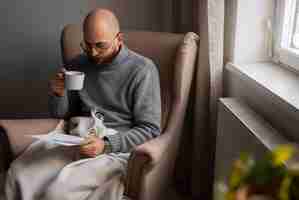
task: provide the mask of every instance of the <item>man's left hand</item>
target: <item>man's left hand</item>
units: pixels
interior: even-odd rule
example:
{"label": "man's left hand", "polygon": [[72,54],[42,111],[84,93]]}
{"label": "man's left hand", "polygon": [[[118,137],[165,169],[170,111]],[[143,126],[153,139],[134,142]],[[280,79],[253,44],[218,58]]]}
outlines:
{"label": "man's left hand", "polygon": [[96,136],[88,136],[85,141],[84,144],[80,146],[80,154],[90,157],[96,157],[98,155],[103,153],[105,144],[104,141]]}

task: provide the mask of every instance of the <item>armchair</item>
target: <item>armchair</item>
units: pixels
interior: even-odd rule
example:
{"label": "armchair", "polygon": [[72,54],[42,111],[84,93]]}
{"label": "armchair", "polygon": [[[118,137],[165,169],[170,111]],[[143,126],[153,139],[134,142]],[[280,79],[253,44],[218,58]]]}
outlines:
{"label": "armchair", "polygon": [[[158,137],[143,144],[134,149],[130,157],[128,165],[128,173],[125,192],[130,199],[155,200],[161,199],[164,190],[171,180],[172,176],[180,138],[182,131],[183,123],[196,62],[198,45],[197,47],[198,36],[193,33],[187,33],[186,35],[167,33],[135,31],[129,31],[124,33],[125,44],[132,50],[152,59],[157,64],[160,75],[161,94],[162,106],[162,134]],[[10,161],[22,152],[33,140],[23,137],[24,133],[45,133],[50,130],[55,128],[59,122],[59,119],[19,119],[17,120],[0,120],[0,125],[4,131],[0,132],[1,138],[0,143],[0,153],[5,155],[0,157],[0,173],[5,173]],[[63,62],[67,63],[73,59],[81,53],[79,44],[82,38],[82,32],[79,25],[66,25],[62,32],[61,39],[61,45]],[[7,155],[9,151],[11,154]],[[6,141],[7,145],[4,145]]]}

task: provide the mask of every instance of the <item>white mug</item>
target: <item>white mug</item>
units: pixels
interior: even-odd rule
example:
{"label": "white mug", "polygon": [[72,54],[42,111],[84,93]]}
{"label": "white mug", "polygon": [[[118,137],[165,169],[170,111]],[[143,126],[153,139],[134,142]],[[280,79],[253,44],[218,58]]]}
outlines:
{"label": "white mug", "polygon": [[65,86],[67,90],[81,90],[83,88],[84,84],[84,80],[85,76],[84,72],[76,71],[65,71]]}

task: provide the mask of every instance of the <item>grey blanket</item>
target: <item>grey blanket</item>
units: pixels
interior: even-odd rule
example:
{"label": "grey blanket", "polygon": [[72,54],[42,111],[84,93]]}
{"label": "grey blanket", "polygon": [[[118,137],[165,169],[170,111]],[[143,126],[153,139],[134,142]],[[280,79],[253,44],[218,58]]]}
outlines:
{"label": "grey blanket", "polygon": [[123,199],[124,185],[126,173],[128,154],[102,154],[95,158],[82,159],[78,158],[78,149],[74,147],[59,146],[55,144],[51,144],[40,141],[36,141],[28,147],[26,151],[13,162],[7,174],[5,189],[6,199],[9,200],[118,200]]}

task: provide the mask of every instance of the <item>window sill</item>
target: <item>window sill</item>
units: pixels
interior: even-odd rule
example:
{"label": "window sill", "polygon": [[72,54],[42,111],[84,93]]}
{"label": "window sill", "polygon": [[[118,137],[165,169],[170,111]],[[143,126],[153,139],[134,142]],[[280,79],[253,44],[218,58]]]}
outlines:
{"label": "window sill", "polygon": [[299,122],[299,76],[295,73],[285,68],[270,62],[258,62],[260,63],[246,64],[236,64],[228,63],[225,68],[224,71],[225,96],[234,97],[240,99],[250,106],[253,110],[259,114],[276,129],[288,139],[292,142],[299,142],[298,126]]}
{"label": "window sill", "polygon": [[228,63],[226,66],[226,70],[238,73],[241,77],[249,79],[253,81],[261,87],[271,92],[273,96],[278,98],[289,106],[298,113],[299,118],[299,76],[295,73],[289,70],[274,63],[268,62],[259,62],[261,63],[247,64],[238,64]]}

